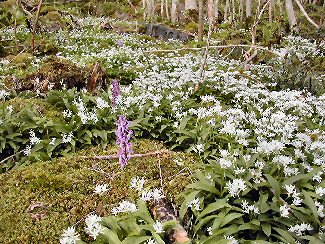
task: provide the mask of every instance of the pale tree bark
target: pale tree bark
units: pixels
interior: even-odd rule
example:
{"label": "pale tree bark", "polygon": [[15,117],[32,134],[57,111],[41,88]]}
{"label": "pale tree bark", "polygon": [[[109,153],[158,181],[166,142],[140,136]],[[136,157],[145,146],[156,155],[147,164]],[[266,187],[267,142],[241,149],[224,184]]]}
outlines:
{"label": "pale tree bark", "polygon": [[215,9],[214,0],[208,0],[208,15],[209,23],[213,23],[215,19]]}
{"label": "pale tree bark", "polygon": [[279,9],[280,15],[282,18],[283,16],[283,9],[281,0],[276,1],[278,2]]}
{"label": "pale tree bark", "polygon": [[235,19],[236,13],[235,0],[232,0],[232,10],[231,14],[232,12],[231,17],[231,21],[230,22],[234,21]]}
{"label": "pale tree bark", "polygon": [[240,22],[242,23],[244,19],[244,0],[240,0],[239,4],[239,8]]}
{"label": "pale tree bark", "polygon": [[164,14],[164,0],[161,0],[161,15],[163,18]]}
{"label": "pale tree bark", "polygon": [[324,19],[325,11],[325,1],[324,1],[321,13],[321,17],[320,22],[323,27],[325,27],[325,17]]}
{"label": "pale tree bark", "polygon": [[227,21],[228,19],[228,12],[230,8],[230,0],[226,0],[225,10],[223,11],[225,11],[224,14],[224,21]]}
{"label": "pale tree bark", "polygon": [[199,15],[198,32],[198,40],[199,42],[203,41],[204,24],[204,5],[203,0],[199,0]]}
{"label": "pale tree bark", "polygon": [[153,17],[155,13],[155,1],[153,0],[147,0],[148,15],[149,17]]}
{"label": "pale tree bark", "polygon": [[252,0],[246,0],[246,17],[250,17],[252,14]]}
{"label": "pale tree bark", "polygon": [[180,10],[179,12],[180,8],[179,10],[180,2],[180,0],[172,0],[171,13],[171,21],[174,22],[179,19],[179,14]]}
{"label": "pale tree bark", "polygon": [[296,32],[300,31],[298,29],[297,22],[293,6],[292,0],[285,0],[285,4],[286,10],[288,17],[289,22],[291,30]]}
{"label": "pale tree bark", "polygon": [[219,0],[215,0],[215,18],[218,22],[219,14]]}
{"label": "pale tree bark", "polygon": [[319,29],[319,27],[309,16],[305,10],[303,6],[300,2],[299,0],[295,0],[300,9],[309,22],[318,29]]}
{"label": "pale tree bark", "polygon": [[185,11],[191,9],[195,9],[195,10],[197,9],[197,5],[196,0],[185,0]]}
{"label": "pale tree bark", "polygon": [[269,3],[269,22],[271,25],[273,21],[273,17],[274,5],[274,0],[271,0]]}
{"label": "pale tree bark", "polygon": [[[166,0],[165,4],[166,8],[166,15],[167,19],[170,19],[168,5],[168,0]],[[162,0],[162,1],[163,1],[164,0]]]}

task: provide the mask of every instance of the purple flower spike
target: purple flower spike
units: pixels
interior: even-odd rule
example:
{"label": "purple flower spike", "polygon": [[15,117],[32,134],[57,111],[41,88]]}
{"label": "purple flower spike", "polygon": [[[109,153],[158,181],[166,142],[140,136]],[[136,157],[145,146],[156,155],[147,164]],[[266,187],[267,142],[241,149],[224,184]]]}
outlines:
{"label": "purple flower spike", "polygon": [[121,48],[123,41],[123,39],[119,39],[118,42],[118,48]]}
{"label": "purple flower spike", "polygon": [[119,85],[116,79],[111,82],[112,88],[113,98],[111,102],[112,105],[114,106],[116,104],[116,100],[119,95],[120,95],[119,86]]}
{"label": "purple flower spike", "polygon": [[115,123],[118,127],[115,133],[116,133],[117,137],[116,144],[120,145],[119,158],[119,163],[121,164],[122,168],[123,169],[125,165],[127,165],[128,160],[130,160],[131,156],[134,152],[132,149],[133,144],[129,141],[133,132],[132,130],[128,130],[129,125],[133,123],[131,121],[127,121],[125,116],[121,115],[119,115],[119,119],[117,123]]}

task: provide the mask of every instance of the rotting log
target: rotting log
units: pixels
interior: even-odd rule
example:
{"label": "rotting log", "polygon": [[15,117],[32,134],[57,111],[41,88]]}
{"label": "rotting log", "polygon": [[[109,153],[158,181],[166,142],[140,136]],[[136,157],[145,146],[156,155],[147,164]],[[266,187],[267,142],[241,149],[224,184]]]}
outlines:
{"label": "rotting log", "polygon": [[188,238],[186,230],[181,226],[177,219],[175,215],[164,199],[160,199],[159,201],[154,200],[150,202],[150,211],[154,218],[164,223],[164,222],[171,221],[175,221],[177,227],[172,229],[167,230],[165,233],[165,239],[166,243],[172,244],[179,243],[190,243],[190,239]]}

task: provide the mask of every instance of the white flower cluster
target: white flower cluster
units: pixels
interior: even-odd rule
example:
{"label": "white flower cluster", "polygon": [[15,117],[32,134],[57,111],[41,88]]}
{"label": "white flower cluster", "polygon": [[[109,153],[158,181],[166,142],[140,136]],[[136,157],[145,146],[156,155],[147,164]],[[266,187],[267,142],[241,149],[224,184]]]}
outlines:
{"label": "white flower cluster", "polygon": [[317,187],[315,190],[316,194],[320,195],[321,196],[325,195],[325,186],[324,188],[322,187]]}
{"label": "white flower cluster", "polygon": [[232,236],[226,236],[226,234],[223,238],[223,239],[228,240],[230,240],[226,243],[229,244],[239,244],[239,242]]}
{"label": "white flower cluster", "polygon": [[316,200],[315,205],[317,208],[317,212],[319,216],[319,217],[324,218],[325,217],[324,210],[324,205],[323,205],[317,201]]}
{"label": "white flower cluster", "polygon": [[161,222],[157,220],[156,219],[156,223],[152,225],[154,226],[153,227],[155,231],[157,234],[162,233],[164,232],[164,228],[163,227],[162,222]]}
{"label": "white flower cluster", "polygon": [[80,235],[76,232],[74,227],[69,227],[65,230],[63,230],[64,234],[62,234],[63,238],[61,239],[60,240],[60,244],[76,244],[76,242],[80,240]]}
{"label": "white flower cluster", "polygon": [[107,108],[111,107],[110,106],[109,102],[108,102],[104,100],[102,99],[104,98],[98,97],[96,99],[97,104],[96,107],[101,110]]}
{"label": "white flower cluster", "polygon": [[242,200],[242,206],[243,212],[249,214],[253,213],[256,214],[260,214],[260,211],[258,207],[253,205],[249,205],[249,204],[246,200]]}
{"label": "white flower cluster", "polygon": [[102,225],[97,222],[103,221],[102,220],[102,218],[96,215],[89,215],[85,220],[86,225],[85,230],[88,235],[89,233],[89,236],[94,238],[95,241],[97,237],[100,233],[104,234],[104,229]]}
{"label": "white flower cluster", "polygon": [[138,210],[137,206],[135,206],[137,205],[128,201],[124,201],[118,204],[120,205],[117,207],[115,207],[111,209],[111,213],[114,215],[118,215],[119,213],[123,213],[134,212]]}
{"label": "white flower cluster", "polygon": [[70,143],[72,140],[73,136],[73,132],[68,132],[70,133],[63,133],[61,134],[62,138],[62,143]]}
{"label": "white flower cluster", "polygon": [[302,205],[301,204],[303,200],[304,199],[300,198],[300,193],[296,190],[295,186],[290,184],[291,185],[285,185],[284,187],[288,193],[289,198],[290,197],[293,197],[293,202],[292,204],[296,206]]}
{"label": "white flower cluster", "polygon": [[133,188],[138,191],[141,192],[144,186],[144,183],[147,181],[142,177],[143,178],[137,177],[133,177],[130,182],[130,188]]}
{"label": "white flower cluster", "polygon": [[200,205],[201,203],[199,198],[194,198],[192,201],[186,204],[189,208],[193,208],[197,211],[200,211],[201,210]]}
{"label": "white flower cluster", "polygon": [[287,230],[290,232],[295,232],[298,236],[302,236],[302,235],[304,231],[308,231],[313,230],[312,226],[310,224],[302,223],[303,224],[298,224],[294,226],[289,226],[291,227]]}
{"label": "white flower cluster", "polygon": [[233,197],[239,196],[240,192],[246,190],[247,188],[247,187],[245,183],[247,182],[240,178],[236,179],[235,178],[232,182],[230,181],[227,182],[225,188],[227,188],[232,198]]}
{"label": "white flower cluster", "polygon": [[94,192],[100,195],[103,195],[106,191],[110,190],[107,188],[107,184],[103,184],[103,185],[98,184],[98,186],[97,184],[94,190]]}
{"label": "white flower cluster", "polygon": [[41,141],[35,134],[36,133],[32,130],[30,130],[29,135],[30,133],[30,137],[29,141],[30,139],[30,144],[33,145],[39,144]]}
{"label": "white flower cluster", "polygon": [[289,218],[289,210],[291,210],[290,206],[289,208],[287,204],[283,204],[285,205],[280,206],[280,213],[281,217],[284,217]]}
{"label": "white flower cluster", "polygon": [[96,123],[98,122],[98,117],[96,111],[97,110],[91,111],[93,112],[88,112],[83,100],[79,97],[79,98],[74,100],[73,103],[77,108],[78,111],[77,114],[79,116],[82,123],[85,124],[89,121],[93,121],[91,122]]}
{"label": "white flower cluster", "polygon": [[6,98],[6,97],[10,95],[10,93],[4,90],[0,90],[0,100],[4,99],[3,100]]}

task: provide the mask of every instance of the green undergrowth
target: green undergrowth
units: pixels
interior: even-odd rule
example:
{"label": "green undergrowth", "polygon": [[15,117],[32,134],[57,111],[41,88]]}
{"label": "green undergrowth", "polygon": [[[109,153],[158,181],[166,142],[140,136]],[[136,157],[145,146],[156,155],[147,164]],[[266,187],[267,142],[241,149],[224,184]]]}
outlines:
{"label": "green undergrowth", "polygon": [[[78,156],[103,155],[117,155],[119,149],[114,145],[110,145],[104,150],[99,147],[93,147],[80,151],[75,157],[63,157],[54,162],[39,162],[24,168],[6,173],[0,176],[0,220],[3,224],[0,228],[0,243],[57,243],[63,229],[73,225],[88,214],[95,211],[97,215],[108,216],[111,208],[123,200],[130,200],[126,173],[126,169],[122,170],[117,160],[105,160],[83,159]],[[191,181],[189,176],[194,168],[195,158],[191,155],[178,152],[170,152],[157,156],[132,159],[126,167],[132,177],[138,176],[147,179],[146,185],[153,187],[163,187],[164,193],[168,201],[177,203],[175,196],[185,188]],[[140,140],[135,143],[134,147],[135,153],[145,153],[166,149],[159,141]],[[95,185],[105,183],[111,189],[102,196],[94,193]],[[82,230],[85,226],[81,223],[76,226],[84,240],[88,240]],[[51,205],[38,207],[37,203],[46,203]],[[182,161],[184,165],[178,165],[175,160]],[[45,214],[44,218],[35,216]]]}

